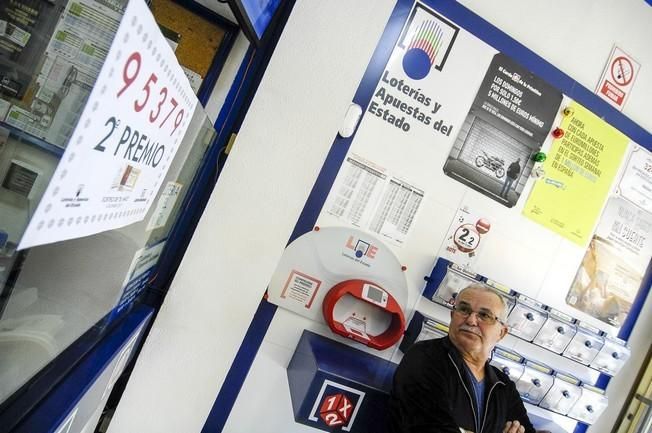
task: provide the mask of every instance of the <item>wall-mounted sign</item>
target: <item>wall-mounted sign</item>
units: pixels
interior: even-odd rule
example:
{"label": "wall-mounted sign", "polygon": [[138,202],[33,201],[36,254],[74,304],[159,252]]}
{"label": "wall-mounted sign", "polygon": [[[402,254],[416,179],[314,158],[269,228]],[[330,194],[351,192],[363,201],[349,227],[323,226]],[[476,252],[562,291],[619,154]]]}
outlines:
{"label": "wall-mounted sign", "polygon": [[350,387],[327,379],[323,383],[321,388],[315,400],[308,420],[315,423],[314,427],[324,430],[331,431],[335,428],[348,432],[352,429],[358,412],[361,406],[365,396],[365,392]]}
{"label": "wall-mounted sign", "polygon": [[515,205],[528,179],[534,163],[531,156],[540,149],[552,126],[562,100],[562,93],[502,53],[498,53],[493,58],[474,101],[444,166],[444,170],[448,175],[506,206],[511,207]]}
{"label": "wall-mounted sign", "polygon": [[627,199],[652,215],[652,154],[643,147],[636,145],[630,155],[630,157],[619,184],[619,191],[622,197]]}
{"label": "wall-mounted sign", "polygon": [[85,236],[120,227],[142,220],[148,211],[182,140],[194,111],[197,100],[171,49],[160,32],[145,3],[139,0],[130,2],[90,97],[58,167],[18,247],[23,248]]}
{"label": "wall-mounted sign", "polygon": [[584,247],[589,239],[626,150],[630,139],[626,136],[577,103],[572,103],[567,111],[570,114],[564,117],[560,127],[566,132],[562,138],[554,140],[548,156],[543,166],[546,176],[537,181],[526,204],[523,212],[525,216],[556,232],[566,238]]}
{"label": "wall-mounted sign", "polygon": [[640,68],[640,64],[618,47],[614,46],[611,53],[596,89],[597,94],[611,105],[622,111],[625,103],[631,91]]}
{"label": "wall-mounted sign", "polygon": [[652,216],[622,198],[611,198],[608,203],[566,298],[568,304],[604,322],[616,327],[622,326],[638,291],[652,254]]}
{"label": "wall-mounted sign", "polygon": [[458,210],[450,226],[441,250],[438,255],[460,266],[464,269],[472,269],[473,264],[476,260],[482,244],[481,240],[482,236],[487,234],[491,227],[490,221],[470,212],[466,209],[458,209]]}
{"label": "wall-mounted sign", "polygon": [[413,224],[424,197],[424,191],[401,177],[389,173],[386,169],[355,155],[351,154],[346,158],[334,183],[325,208],[328,213],[354,226],[379,234],[382,238],[398,246],[403,244]]}

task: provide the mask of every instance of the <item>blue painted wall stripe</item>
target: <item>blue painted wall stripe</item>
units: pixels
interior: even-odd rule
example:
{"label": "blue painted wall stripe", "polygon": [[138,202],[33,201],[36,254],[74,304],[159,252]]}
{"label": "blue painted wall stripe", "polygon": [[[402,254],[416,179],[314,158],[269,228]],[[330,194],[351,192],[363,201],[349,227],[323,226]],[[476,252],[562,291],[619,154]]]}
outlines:
{"label": "blue painted wall stripe", "polygon": [[278,307],[262,299],[240,347],[226,376],[223,384],[210,411],[201,433],[214,433],[222,431],[244,382],[273,318]]}

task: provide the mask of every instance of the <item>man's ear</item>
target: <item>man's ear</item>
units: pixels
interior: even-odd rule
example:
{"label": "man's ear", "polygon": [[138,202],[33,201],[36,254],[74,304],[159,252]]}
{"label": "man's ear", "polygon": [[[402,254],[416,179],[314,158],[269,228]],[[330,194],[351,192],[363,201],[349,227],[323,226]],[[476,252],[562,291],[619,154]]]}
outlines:
{"label": "man's ear", "polygon": [[509,330],[508,326],[503,324],[501,328],[500,339],[503,339],[507,334]]}

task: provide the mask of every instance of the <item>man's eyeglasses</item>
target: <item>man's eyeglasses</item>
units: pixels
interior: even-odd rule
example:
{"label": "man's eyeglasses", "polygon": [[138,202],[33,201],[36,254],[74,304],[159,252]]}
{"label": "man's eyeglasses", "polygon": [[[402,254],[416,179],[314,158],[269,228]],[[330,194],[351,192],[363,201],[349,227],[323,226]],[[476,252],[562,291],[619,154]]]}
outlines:
{"label": "man's eyeglasses", "polygon": [[490,310],[486,309],[481,309],[478,311],[473,310],[469,304],[462,302],[453,306],[453,311],[460,315],[464,317],[469,317],[472,313],[476,313],[478,320],[489,325],[492,325],[498,322],[504,325],[504,322],[497,316],[493,314]]}

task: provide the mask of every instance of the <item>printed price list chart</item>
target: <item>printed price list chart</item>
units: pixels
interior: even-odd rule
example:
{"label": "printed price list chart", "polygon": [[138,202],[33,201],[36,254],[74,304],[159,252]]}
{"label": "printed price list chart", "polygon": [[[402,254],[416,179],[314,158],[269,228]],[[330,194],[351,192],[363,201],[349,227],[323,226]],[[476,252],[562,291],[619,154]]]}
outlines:
{"label": "printed price list chart", "polygon": [[334,184],[326,206],[328,213],[350,224],[379,234],[385,239],[396,245],[402,244],[412,226],[424,196],[424,191],[390,173],[383,168],[358,156],[354,155],[347,157]]}

